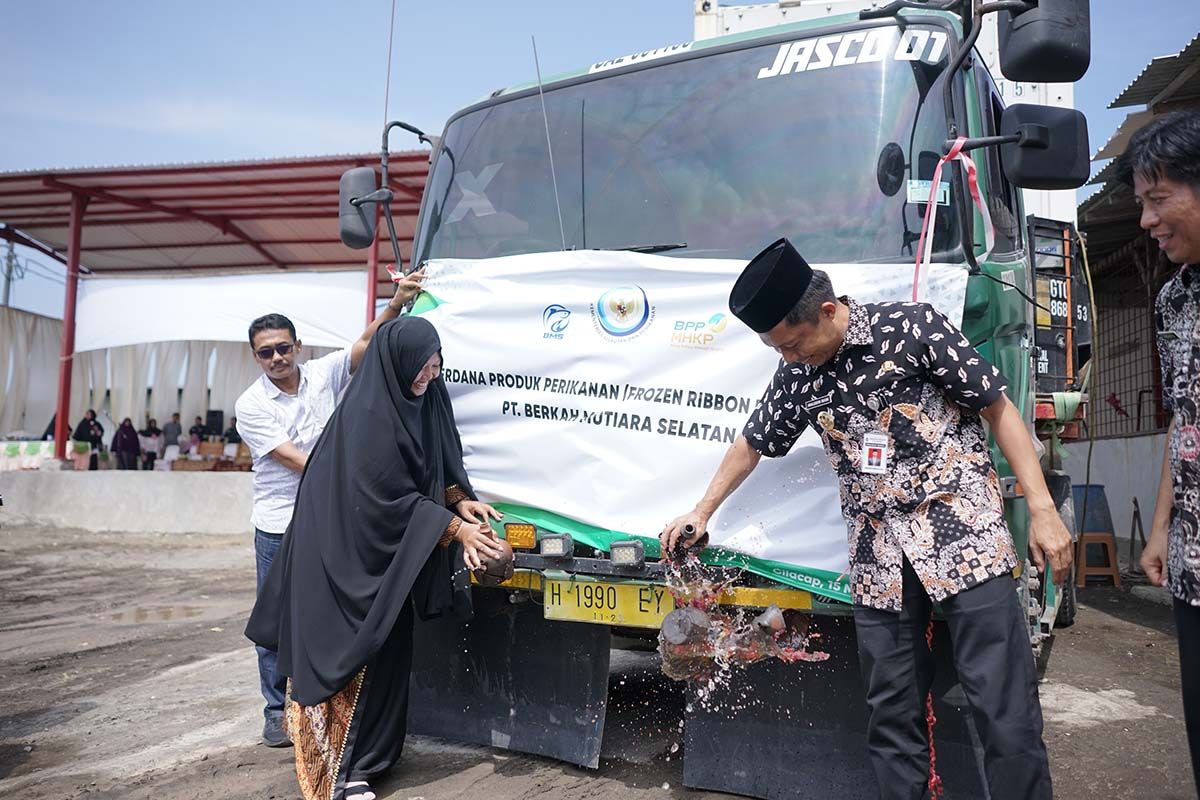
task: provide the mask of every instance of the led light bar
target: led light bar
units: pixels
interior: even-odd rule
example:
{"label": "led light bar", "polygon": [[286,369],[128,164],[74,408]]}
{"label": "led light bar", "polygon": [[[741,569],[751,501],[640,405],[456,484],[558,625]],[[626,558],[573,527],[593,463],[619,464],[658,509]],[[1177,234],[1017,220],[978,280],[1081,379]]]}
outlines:
{"label": "led light bar", "polygon": [[539,552],[544,557],[568,559],[573,557],[574,542],[570,534],[552,534],[542,536],[539,543]]}
{"label": "led light bar", "polygon": [[615,542],[611,545],[610,554],[611,560],[615,566],[636,568],[644,565],[644,544],[638,540],[628,540],[626,541]]}
{"label": "led light bar", "polygon": [[536,528],[533,524],[521,523],[504,523],[505,538],[513,549],[534,549],[537,545]]}

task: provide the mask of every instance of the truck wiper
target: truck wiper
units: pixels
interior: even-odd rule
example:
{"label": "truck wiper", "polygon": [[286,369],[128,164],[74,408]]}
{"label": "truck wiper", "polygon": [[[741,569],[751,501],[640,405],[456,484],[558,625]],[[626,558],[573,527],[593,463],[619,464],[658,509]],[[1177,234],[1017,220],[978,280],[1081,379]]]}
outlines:
{"label": "truck wiper", "polygon": [[687,248],[687,243],[679,243],[639,245],[627,246],[612,248],[602,248],[607,250],[632,252],[652,254],[678,249]]}

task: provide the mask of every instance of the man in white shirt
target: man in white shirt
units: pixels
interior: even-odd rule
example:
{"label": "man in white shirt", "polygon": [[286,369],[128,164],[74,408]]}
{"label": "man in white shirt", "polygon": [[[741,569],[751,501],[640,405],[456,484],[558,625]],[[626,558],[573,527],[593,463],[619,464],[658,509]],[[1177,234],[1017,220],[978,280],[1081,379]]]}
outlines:
{"label": "man in white shirt", "polygon": [[[300,478],[309,455],[364,354],[371,337],[381,324],[397,317],[403,307],[419,293],[423,273],[415,272],[400,281],[389,304],[351,347],[299,365],[295,362],[301,345],[292,322],[281,314],[269,314],[254,320],[249,329],[250,346],[264,374],[242,393],[236,404],[237,431],[252,453],[254,474],[252,521],[255,527],[257,586],[260,591],[291,518]],[[270,747],[290,746],[284,723],[286,677],[275,674],[276,652],[257,646],[261,690],[265,699],[263,741]]]}

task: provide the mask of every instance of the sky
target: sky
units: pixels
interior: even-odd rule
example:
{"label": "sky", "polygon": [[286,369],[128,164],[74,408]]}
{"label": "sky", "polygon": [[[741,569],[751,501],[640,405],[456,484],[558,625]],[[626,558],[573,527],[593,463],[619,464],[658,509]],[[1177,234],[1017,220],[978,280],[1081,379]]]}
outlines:
{"label": "sky", "polygon": [[[391,0],[279,0],[183,2],[179,0],[89,2],[52,0],[7,4],[1,29],[0,72],[7,80],[0,108],[0,171],[255,158],[375,151],[383,121]],[[536,36],[543,77],[571,70],[608,58],[692,39],[692,0],[539,0],[424,2],[397,0],[388,113],[434,134],[454,111],[504,86],[530,81],[535,75],[530,36]],[[1092,151],[1102,146],[1130,109],[1104,108],[1153,57],[1177,53],[1200,31],[1200,3],[1195,0],[1139,0],[1092,0],[1092,64],[1076,88],[1076,106],[1088,116]],[[35,263],[11,291],[13,306],[61,317],[63,266],[34,252],[20,252]],[[394,133],[394,150],[417,145]]]}

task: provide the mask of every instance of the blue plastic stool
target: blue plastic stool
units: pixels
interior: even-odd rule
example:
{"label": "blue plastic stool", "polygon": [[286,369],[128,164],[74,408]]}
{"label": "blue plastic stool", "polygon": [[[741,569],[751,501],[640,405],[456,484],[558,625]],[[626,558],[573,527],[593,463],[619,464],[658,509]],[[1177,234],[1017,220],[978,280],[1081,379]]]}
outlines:
{"label": "blue plastic stool", "polygon": [[[1122,585],[1115,538],[1111,515],[1103,485],[1093,484],[1072,486],[1077,531],[1079,536],[1076,558],[1076,588],[1083,588],[1089,576],[1093,575],[1110,577],[1117,588]],[[1091,567],[1087,564],[1087,545],[1100,545],[1106,553],[1106,565]]]}
{"label": "blue plastic stool", "polygon": [[1115,534],[1110,511],[1103,484],[1084,484],[1072,486],[1074,511],[1077,531],[1082,532],[1107,532]]}

